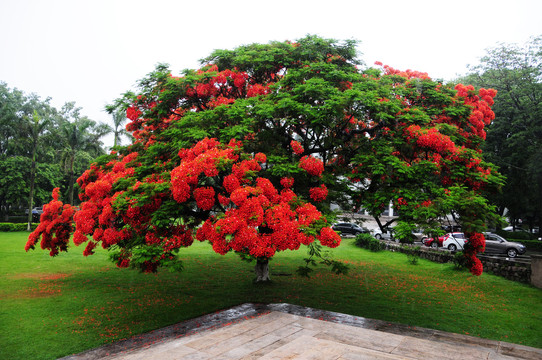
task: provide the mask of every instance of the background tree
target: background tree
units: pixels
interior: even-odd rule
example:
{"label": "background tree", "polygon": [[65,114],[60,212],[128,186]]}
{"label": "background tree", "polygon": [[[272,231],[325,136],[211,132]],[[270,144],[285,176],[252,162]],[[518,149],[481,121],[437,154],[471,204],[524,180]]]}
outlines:
{"label": "background tree", "polygon": [[507,181],[502,194],[492,197],[503,215],[506,208],[511,221],[515,225],[515,219],[527,218],[532,229],[535,218],[539,220],[538,226],[540,226],[542,203],[542,171],[540,165],[542,153],[542,38],[538,36],[522,46],[514,44],[501,44],[496,47],[489,49],[478,65],[470,67],[470,74],[460,81],[478,86],[495,88],[498,92],[493,109],[496,115],[495,121],[488,126],[488,134],[484,149],[485,157],[498,166]]}
{"label": "background tree", "polygon": [[113,106],[106,106],[106,111],[112,115],[113,121],[113,126],[111,130],[114,136],[114,143],[113,148],[121,144],[122,140],[122,136],[130,137],[130,135],[125,128],[125,124],[127,121],[126,113],[125,109],[120,109]]}
{"label": "background tree", "polygon": [[69,204],[74,204],[73,200],[74,194],[74,185],[76,177],[76,160],[81,159],[87,167],[90,160],[103,153],[102,144],[99,140],[111,130],[106,124],[98,124],[94,121],[80,115],[80,108],[75,107],[75,103],[71,102],[65,104],[61,110],[61,115],[64,120],[60,126],[64,148],[62,152],[62,163],[68,174],[68,194]]}
{"label": "background tree", "polygon": [[[355,41],[340,42],[308,35],[296,42],[276,42],[243,46],[234,50],[217,50],[201,62],[205,64],[200,70],[185,70],[181,77],[172,76],[166,65],[161,65],[139,83],[139,94],[128,93],[113,106],[126,108],[134,142],[97,162],[80,178],[82,209],[75,217],[75,244],[87,242],[86,255],[99,243],[105,248],[121,248],[115,257],[119,267],[129,264],[154,272],[158,266],[176,263],[175,252],[191,243],[187,238],[197,228],[197,239],[211,241],[216,252],[237,251],[264,264],[279,250],[298,248],[299,244],[307,244],[314,254],[320,245],[337,246],[339,241],[323,214],[333,218],[330,206],[332,202],[350,209],[362,206],[377,216],[390,201],[400,210],[400,237],[407,237],[410,226],[420,226],[428,232],[438,231],[438,219],[454,211],[470,239],[467,254],[473,274],[481,274],[481,264],[475,255],[485,246],[482,231],[492,210],[482,193],[500,185],[502,179],[480,155],[485,136],[484,128],[495,117],[490,108],[496,91],[460,85],[455,87],[430,79],[428,74],[410,71],[400,72],[388,66],[359,70]],[[50,249],[53,255],[66,248],[71,226],[70,211],[55,199],[54,206],[47,209],[49,219],[64,236],[54,237],[55,226],[44,225],[29,237],[28,250],[42,237],[42,247]],[[293,236],[285,246],[277,235],[281,225]]]}
{"label": "background tree", "polygon": [[24,117],[28,124],[28,128],[31,142],[31,155],[30,182],[29,187],[30,187],[28,199],[28,208],[29,210],[27,224],[27,231],[32,231],[32,219],[33,215],[32,213],[36,172],[37,167],[36,164],[37,153],[40,140],[43,134],[46,130],[49,123],[49,119],[41,117],[35,109],[31,118],[27,117]]}
{"label": "background tree", "polygon": [[[51,191],[56,187],[63,186],[68,187],[69,181],[61,171],[61,160],[65,159],[69,169],[73,159],[74,174],[80,175],[98,155],[104,153],[99,147],[98,137],[105,132],[103,126],[88,120],[80,121],[79,111],[73,103],[67,105],[63,115],[50,105],[50,98],[43,100],[36,94],[26,94],[19,90],[9,88],[5,83],[0,83],[0,167],[2,171],[0,177],[0,213],[6,221],[10,213],[20,215],[26,207],[30,221],[32,207],[49,202]],[[66,123],[77,120],[80,128],[85,128],[84,135],[72,130],[72,140],[85,138],[87,143],[92,142],[92,146],[79,146],[79,150],[70,153],[65,149],[71,146],[67,136],[70,132]],[[89,124],[81,125],[84,121]]]}
{"label": "background tree", "polygon": [[[49,105],[49,99],[42,100],[35,94],[27,95],[16,89],[11,90],[3,83],[1,89],[2,96],[1,125],[2,129],[0,162],[5,170],[2,175],[3,189],[1,197],[2,210],[7,218],[7,208],[17,208],[26,207],[31,218],[31,209],[35,201],[43,204],[48,197],[53,188],[58,185],[55,178],[43,179],[44,175],[51,174],[50,171],[41,171],[45,168],[51,168],[53,164],[54,152],[53,147],[55,143],[51,139],[51,132],[55,126],[54,117],[57,111]],[[36,181],[45,186],[42,190],[34,191],[34,185]],[[48,159],[48,164],[43,167],[41,163]]]}

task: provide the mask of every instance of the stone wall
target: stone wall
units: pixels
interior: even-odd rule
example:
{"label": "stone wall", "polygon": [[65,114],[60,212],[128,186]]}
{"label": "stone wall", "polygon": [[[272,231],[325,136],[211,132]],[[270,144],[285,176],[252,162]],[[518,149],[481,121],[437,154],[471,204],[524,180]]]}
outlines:
{"label": "stone wall", "polygon": [[511,260],[500,259],[490,258],[480,258],[484,268],[484,271],[503,277],[510,280],[526,283],[528,284],[531,283],[531,264],[529,263],[518,262]]}
{"label": "stone wall", "polygon": [[531,258],[531,271],[532,269],[531,278],[531,284],[539,288],[542,288],[542,255],[532,255]]}
{"label": "stone wall", "polygon": [[[531,276],[531,264],[517,261],[493,258],[480,257],[485,272],[500,276],[510,280],[526,283],[531,283],[535,286],[542,288],[542,256],[540,259],[540,270]],[[454,256],[450,251],[436,250],[429,248],[423,247],[416,251],[420,258],[426,259],[438,263],[446,263],[454,261]],[[386,242],[386,249],[390,251],[395,251],[404,253],[408,250],[403,246],[396,243]],[[530,279],[540,279],[540,284],[537,284]],[[534,257],[532,261],[536,261]]]}

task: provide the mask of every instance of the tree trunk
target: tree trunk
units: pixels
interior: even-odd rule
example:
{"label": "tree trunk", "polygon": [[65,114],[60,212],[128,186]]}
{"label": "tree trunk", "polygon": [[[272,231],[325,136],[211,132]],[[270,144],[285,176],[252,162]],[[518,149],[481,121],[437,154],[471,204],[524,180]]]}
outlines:
{"label": "tree trunk", "polygon": [[35,158],[36,160],[36,151],[37,145],[35,141],[34,144],[32,158],[31,171],[30,178],[30,182],[29,205],[29,210],[27,222],[27,231],[32,231],[32,225],[33,215],[32,211],[33,207],[33,199],[35,183],[36,163]]}
{"label": "tree trunk", "polygon": [[74,181],[75,183],[74,176],[74,166],[75,154],[72,154],[74,155],[70,158],[69,177],[69,184],[68,191],[69,203],[70,205],[74,205],[73,198],[74,200]]}
{"label": "tree trunk", "polygon": [[255,266],[255,271],[257,278],[256,277],[256,282],[265,282],[270,281],[269,272],[269,268],[268,259],[266,258],[264,259],[257,259],[257,262]]}

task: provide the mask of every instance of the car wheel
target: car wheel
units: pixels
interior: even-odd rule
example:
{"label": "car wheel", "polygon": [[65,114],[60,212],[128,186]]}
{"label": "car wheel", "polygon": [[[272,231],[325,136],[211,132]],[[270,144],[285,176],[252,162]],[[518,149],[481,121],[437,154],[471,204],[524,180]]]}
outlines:
{"label": "car wheel", "polygon": [[376,234],[375,237],[377,240],[381,240],[382,238],[381,234]]}
{"label": "car wheel", "polygon": [[448,247],[449,250],[452,251],[452,252],[457,250],[457,246],[454,244],[450,244]]}
{"label": "car wheel", "polygon": [[513,249],[508,249],[507,252],[508,257],[513,258],[517,256],[517,250]]}
{"label": "car wheel", "polygon": [[435,249],[438,248],[438,244],[436,242],[432,242],[430,246],[432,246],[430,247]]}

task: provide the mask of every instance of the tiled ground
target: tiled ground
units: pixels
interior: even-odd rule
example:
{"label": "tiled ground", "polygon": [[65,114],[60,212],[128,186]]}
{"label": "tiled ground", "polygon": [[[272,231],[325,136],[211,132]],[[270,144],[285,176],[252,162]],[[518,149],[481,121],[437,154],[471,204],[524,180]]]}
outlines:
{"label": "tiled ground", "polygon": [[245,304],[238,307],[144,335],[140,339],[112,345],[69,357],[64,359],[152,360],[192,359],[383,359],[542,359],[542,350],[518,345],[425,329],[415,328],[336,313],[327,312],[285,304],[256,305]]}

